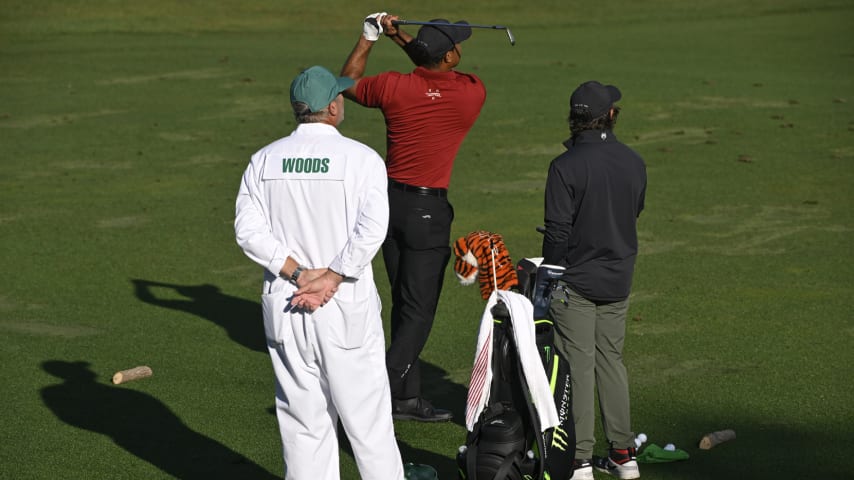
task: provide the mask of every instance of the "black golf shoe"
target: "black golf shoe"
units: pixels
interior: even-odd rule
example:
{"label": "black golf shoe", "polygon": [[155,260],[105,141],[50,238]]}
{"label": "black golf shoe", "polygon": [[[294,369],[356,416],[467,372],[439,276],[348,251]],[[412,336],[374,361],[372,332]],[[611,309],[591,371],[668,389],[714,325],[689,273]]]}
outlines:
{"label": "black golf shoe", "polygon": [[430,402],[419,397],[402,400],[392,400],[392,415],[395,420],[412,420],[424,422],[439,422],[451,420],[453,416],[451,412],[447,410],[434,408]]}

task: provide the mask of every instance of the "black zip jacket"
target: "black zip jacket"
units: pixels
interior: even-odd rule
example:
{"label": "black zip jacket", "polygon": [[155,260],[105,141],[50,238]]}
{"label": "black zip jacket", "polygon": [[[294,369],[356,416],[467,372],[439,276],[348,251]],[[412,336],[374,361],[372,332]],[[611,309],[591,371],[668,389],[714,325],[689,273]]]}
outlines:
{"label": "black zip jacket", "polygon": [[636,220],[643,208],[647,181],[645,164],[638,154],[617,140],[612,131],[583,131],[564,143],[568,150],[550,162],[545,194],[545,230],[542,251],[543,263],[563,266],[567,269],[562,278],[571,288],[590,301],[603,303],[623,300],[629,296],[637,251]]}

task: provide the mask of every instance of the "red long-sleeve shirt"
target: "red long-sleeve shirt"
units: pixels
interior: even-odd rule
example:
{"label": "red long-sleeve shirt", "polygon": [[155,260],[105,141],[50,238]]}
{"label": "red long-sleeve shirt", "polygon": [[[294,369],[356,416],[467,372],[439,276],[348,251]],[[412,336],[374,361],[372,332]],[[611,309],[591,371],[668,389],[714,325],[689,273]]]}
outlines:
{"label": "red long-sleeve shirt", "polygon": [[454,71],[444,72],[432,71],[419,66],[412,73],[386,72],[374,76],[362,78],[357,85],[355,94],[358,103],[368,107],[380,108],[385,118],[387,130],[387,151],[386,160],[388,176],[396,181],[416,186],[435,188],[448,188],[455,157],[465,136],[476,120],[485,101],[486,93],[483,83],[477,76]]}

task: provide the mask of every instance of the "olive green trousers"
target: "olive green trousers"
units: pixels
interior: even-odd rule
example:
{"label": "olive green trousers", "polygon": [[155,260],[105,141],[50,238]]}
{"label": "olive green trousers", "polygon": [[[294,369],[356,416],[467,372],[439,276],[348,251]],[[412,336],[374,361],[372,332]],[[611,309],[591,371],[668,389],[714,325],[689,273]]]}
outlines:
{"label": "olive green trousers", "polygon": [[576,432],[576,459],[592,459],[595,442],[594,430],[595,424],[595,392],[598,396],[603,429],[609,448],[621,449],[634,447],[634,434],[631,429],[628,378],[622,355],[625,337],[626,317],[629,303],[628,299],[611,303],[594,303],[580,296],[561,281],[551,295],[550,314],[555,324],[555,346],[570,364],[572,393],[572,408]]}

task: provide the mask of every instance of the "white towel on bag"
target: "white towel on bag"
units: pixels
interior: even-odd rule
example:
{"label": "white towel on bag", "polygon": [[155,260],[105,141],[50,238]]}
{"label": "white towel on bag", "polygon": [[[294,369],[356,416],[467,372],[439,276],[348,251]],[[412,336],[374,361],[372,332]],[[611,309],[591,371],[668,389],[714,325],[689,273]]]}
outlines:
{"label": "white towel on bag", "polygon": [[466,427],[471,432],[481,413],[489,402],[490,387],[492,379],[492,341],[493,317],[490,309],[500,301],[507,306],[510,314],[513,334],[524,376],[540,421],[539,429],[543,432],[560,424],[548,379],[537,351],[535,330],[533,320],[533,306],[525,296],[511,291],[495,290],[490,296],[483,314],[479,331],[476,351],[469,389],[466,410]]}

